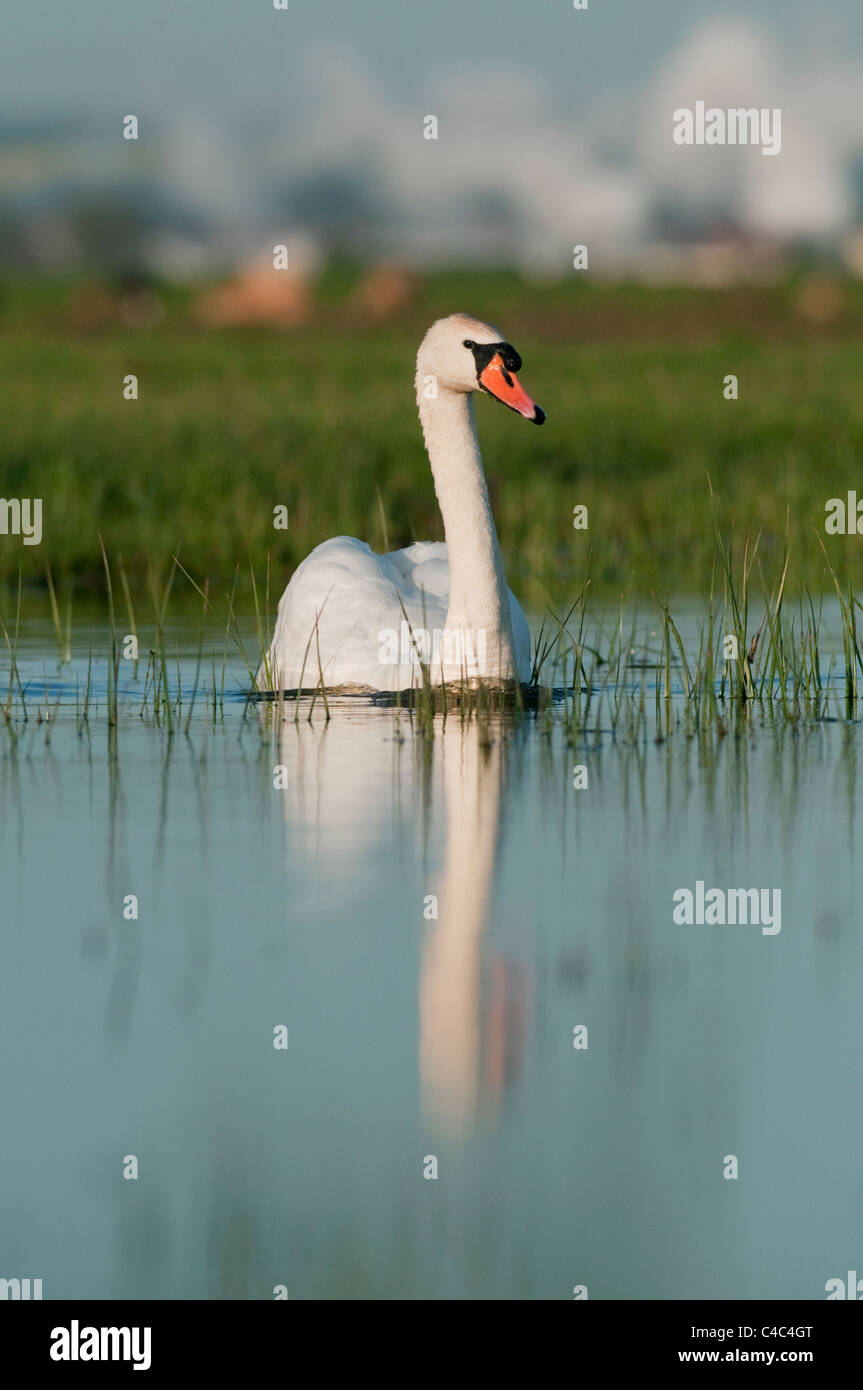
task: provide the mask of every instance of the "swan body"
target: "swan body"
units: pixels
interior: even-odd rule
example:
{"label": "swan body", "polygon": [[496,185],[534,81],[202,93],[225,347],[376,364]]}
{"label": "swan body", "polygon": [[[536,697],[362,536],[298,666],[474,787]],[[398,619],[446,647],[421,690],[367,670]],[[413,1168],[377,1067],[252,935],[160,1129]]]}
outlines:
{"label": "swan body", "polygon": [[260,689],[284,690],[313,689],[322,682],[328,690],[393,691],[419,686],[426,677],[436,684],[478,679],[496,683],[527,682],[531,672],[531,646],[527,618],[507,586],[474,426],[472,396],[478,389],[494,396],[527,418],[541,424],[545,415],[524,392],[515,375],[522,362],[513,348],[490,326],[460,313],[433,324],[418,352],[416,381],[419,410],[447,542],[422,542],[381,555],[356,538],[338,537],[320,544],[299,565],[280,600],[272,644],[256,680]]}
{"label": "swan body", "polygon": [[[350,537],[336,537],[317,546],[298,567],[280,603],[270,660],[275,690],[312,689],[319,681],[322,670],[327,689],[351,687],[375,691],[405,690],[421,683],[421,661],[428,666],[433,679],[454,682],[469,668],[469,637],[455,637],[446,648],[445,634],[449,604],[449,567],[446,543],[421,541],[401,550],[377,555],[366,543]],[[529,680],[532,647],[527,621],[515,596],[507,590],[519,681]],[[482,641],[476,639],[476,656],[482,656]],[[426,650],[425,632],[431,636],[431,651]],[[435,646],[444,661],[434,662]],[[394,654],[398,660],[380,659]]]}

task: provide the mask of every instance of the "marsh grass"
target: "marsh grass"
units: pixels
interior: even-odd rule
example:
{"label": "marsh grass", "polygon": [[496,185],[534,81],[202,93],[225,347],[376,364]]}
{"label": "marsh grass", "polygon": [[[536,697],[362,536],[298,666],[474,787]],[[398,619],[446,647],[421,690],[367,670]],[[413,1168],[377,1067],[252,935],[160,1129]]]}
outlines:
{"label": "marsh grass", "polygon": [[[830,496],[857,486],[863,445],[862,349],[859,330],[863,283],[843,285],[846,309],[834,326],[818,330],[797,316],[793,283],[725,292],[664,290],[569,279],[541,286],[496,272],[463,274],[431,275],[403,321],[376,326],[343,317],[322,301],[310,326],[296,332],[202,332],[174,304],[160,326],[139,334],[117,324],[82,332],[68,319],[68,285],[4,283],[0,367],[7,396],[17,404],[3,421],[0,460],[7,490],[44,498],[44,535],[41,547],[0,546],[0,580],[13,586],[20,563],[27,581],[45,588],[49,563],[63,631],[69,587],[101,586],[103,565],[93,541],[93,516],[99,518],[111,560],[121,554],[132,587],[144,586],[151,557],[183,546],[183,562],[192,574],[208,573],[220,593],[249,545],[258,558],[271,549],[275,574],[288,573],[319,541],[339,533],[381,539],[386,550],[443,534],[409,376],[418,343],[431,319],[462,305],[502,325],[525,359],[524,382],[548,410],[548,425],[538,432],[487,402],[477,402],[478,424],[498,529],[512,586],[532,611],[542,611],[548,588],[574,592],[588,536],[604,538],[592,575],[591,593],[613,602],[633,577],[638,592],[698,592],[714,551],[708,503],[700,494],[706,471],[731,515],[752,517],[765,564],[772,569],[788,502],[806,535]],[[147,404],[133,406],[107,387],[128,369],[130,352],[149,382]],[[844,537],[826,537],[831,560],[842,573],[851,565],[857,592],[863,582],[863,552]],[[795,554],[797,572],[815,594],[823,568],[819,552],[808,546]],[[731,351],[747,388],[733,405],[723,399],[721,385]],[[590,506],[590,531],[576,534],[571,524],[574,501]],[[290,502],[290,528],[273,532],[273,502]]]}
{"label": "marsh grass", "polygon": [[[558,613],[549,602],[536,638],[529,682],[483,681],[464,673],[461,680],[435,685],[406,612],[402,609],[418,659],[418,679],[409,690],[374,693],[372,701],[405,714],[417,735],[433,736],[441,717],[478,721],[485,730],[499,713],[562,723],[573,745],[603,739],[664,742],[676,734],[725,736],[731,726],[744,727],[755,715],[789,724],[835,718],[858,719],[863,668],[853,576],[842,582],[818,534],[818,540],[836,596],[842,666],[824,671],[824,603],[803,579],[791,601],[792,555],[788,534],[772,582],[765,578],[758,534],[745,536],[736,559],[733,533],[724,533],[714,508],[714,561],[696,639],[686,643],[667,597],[653,597],[659,625],[645,636],[643,611],[622,596],[614,620],[591,611],[590,563],[574,600]],[[269,654],[272,637],[269,560],[260,585],[250,557],[249,580],[257,652],[249,652],[238,619],[239,565],[223,601],[216,598],[208,580],[198,581],[175,554],[166,576],[155,564],[150,568],[151,641],[133,662],[122,659],[116,607],[117,575],[128,632],[139,640],[144,629],[121,556],[112,564],[100,534],[106,609],[105,634],[88,650],[86,676],[74,675],[75,726],[83,737],[96,713],[104,719],[114,754],[123,716],[132,707],[170,736],[181,730],[188,738],[199,724],[224,720],[228,671],[247,721],[254,710],[262,737],[286,718],[330,721],[337,701],[352,697],[326,688],[317,622],[307,638],[298,691],[274,690]],[[62,715],[63,696],[53,695],[47,671],[41,683],[45,696],[34,702],[22,675],[19,655],[25,591],[20,578],[8,613],[0,605],[0,626],[7,669],[0,704],[2,727],[14,745],[34,706],[49,738],[50,724]],[[202,602],[193,664],[185,676],[171,655],[170,605],[180,575]],[[73,608],[68,594],[62,611],[51,579],[50,609],[60,675],[72,660]],[[96,696],[93,669],[105,661],[105,690]],[[236,682],[236,658],[244,667],[248,683]],[[729,637],[736,643],[737,660],[725,654]]]}
{"label": "marsh grass", "polygon": [[22,589],[21,574],[19,569],[19,580],[16,601],[14,626],[10,634],[2,614],[0,614],[0,628],[5,642],[9,665],[8,688],[5,702],[2,707],[5,725],[12,737],[16,737],[16,731],[12,721],[13,705],[17,692],[17,703],[16,714],[20,708],[20,720],[26,724],[28,717],[26,694],[21,681],[17,657],[21,618],[22,602]]}
{"label": "marsh grass", "polygon": [[46,582],[49,595],[51,610],[58,650],[59,661],[61,665],[71,660],[71,608],[72,604],[71,587],[67,591],[66,616],[65,627],[62,622],[50,565],[46,565]]}

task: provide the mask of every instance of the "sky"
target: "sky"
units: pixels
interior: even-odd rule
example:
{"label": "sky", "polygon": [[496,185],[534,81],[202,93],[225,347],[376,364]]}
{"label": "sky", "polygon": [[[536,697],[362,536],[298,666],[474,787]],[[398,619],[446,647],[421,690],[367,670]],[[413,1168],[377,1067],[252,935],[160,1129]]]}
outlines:
{"label": "sky", "polygon": [[[863,4],[858,0],[783,0],[589,0],[588,11],[575,11],[571,0],[294,0],[284,13],[267,0],[40,0],[0,0],[0,204],[33,215],[84,192],[128,189],[136,178],[153,202],[172,206],[216,235],[245,225],[249,234],[278,217],[296,229],[319,222],[355,237],[358,250],[428,261],[474,255],[485,246],[499,258],[556,264],[570,243],[593,238],[601,255],[625,254],[672,225],[703,229],[724,220],[766,237],[836,240],[860,217],[863,139]],[[701,98],[719,105],[782,106],[783,149],[775,160],[756,150],[681,150],[671,141],[672,111]],[[143,133],[135,153],[117,143],[118,124],[127,111],[139,115]],[[439,118],[438,142],[422,141],[422,120],[430,112]],[[30,143],[47,132],[54,149],[34,154]]]}
{"label": "sky", "polygon": [[550,85],[565,112],[574,112],[603,93],[625,92],[641,82],[687,32],[707,20],[740,18],[765,25],[799,55],[863,55],[863,8],[858,0],[747,0],[743,3],[717,4],[715,0],[590,0],[588,11],[575,13],[570,0],[290,0],[287,13],[275,12],[269,0],[36,0],[1,0],[0,110],[32,114],[49,109],[102,111],[135,103],[165,111],[189,108],[221,114],[269,114],[301,72],[308,51],[322,44],[351,54],[392,93],[420,98],[423,84],[445,72],[502,67],[529,74]]}

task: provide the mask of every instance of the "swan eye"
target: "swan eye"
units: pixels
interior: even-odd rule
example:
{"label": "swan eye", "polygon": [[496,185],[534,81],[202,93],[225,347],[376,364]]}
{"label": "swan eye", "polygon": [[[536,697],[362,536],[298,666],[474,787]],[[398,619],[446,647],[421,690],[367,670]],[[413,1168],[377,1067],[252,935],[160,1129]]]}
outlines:
{"label": "swan eye", "polygon": [[473,341],[468,339],[463,341],[463,346],[469,350],[473,350],[476,345]]}

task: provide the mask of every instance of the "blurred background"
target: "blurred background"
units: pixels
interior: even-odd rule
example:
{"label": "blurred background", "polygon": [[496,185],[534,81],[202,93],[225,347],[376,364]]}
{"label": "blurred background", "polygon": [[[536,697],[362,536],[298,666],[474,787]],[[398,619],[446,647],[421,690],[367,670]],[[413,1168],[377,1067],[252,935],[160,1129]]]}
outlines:
{"label": "blurred background", "polygon": [[[856,403],[863,277],[863,10],[853,1],[616,0],[576,11],[568,0],[528,8],[514,0],[404,5],[400,0],[291,0],[287,10],[235,0],[91,0],[80,8],[50,0],[26,14],[5,1],[0,78],[0,354],[5,438],[0,445],[5,495],[44,496],[45,534],[41,548],[1,547],[1,572],[39,576],[47,560],[71,582],[100,572],[94,517],[136,574],[181,543],[196,568],[228,574],[249,548],[288,566],[336,529],[385,545],[441,534],[411,400],[412,355],[429,318],[461,308],[497,322],[525,356],[527,385],[550,413],[541,440],[481,412],[503,546],[535,603],[555,576],[583,566],[569,523],[576,502],[592,507],[594,581],[610,588],[697,587],[710,553],[706,472],[732,520],[775,537],[792,522],[822,525],[825,500],[855,485],[863,418]],[[673,110],[696,104],[782,108],[782,153],[766,158],[759,148],[681,148],[672,141]],[[732,407],[721,396],[725,373],[741,375],[741,400]],[[123,402],[120,382],[129,371],[140,376],[139,402]],[[274,504],[290,506],[289,531],[272,534]],[[273,245],[287,246],[288,269],[273,270]],[[588,269],[573,269],[574,245],[588,247]],[[122,138],[127,114],[138,118],[138,140]],[[691,515],[680,518],[680,487],[692,495]],[[437,139],[425,139],[426,117],[437,118]]]}
{"label": "blurred background", "polygon": [[[114,0],[0,2],[0,493],[43,501],[41,545],[0,533],[1,835],[5,920],[0,978],[0,1089],[0,1276],[45,1278],[45,1296],[268,1297],[277,1283],[294,1297],[559,1298],[586,1283],[592,1298],[823,1297],[826,1280],[860,1266],[860,998],[857,608],[844,585],[863,583],[859,536],[824,535],[825,502],[863,488],[863,10],[858,0],[656,0],[432,0]],[[571,698],[523,716],[426,718],[363,701],[250,706],[247,697],[267,622],[295,564],[325,538],[347,532],[383,550],[443,535],[413,395],[416,347],[432,319],[461,309],[495,323],[524,356],[523,384],[549,414],[541,431],[482,397],[475,412],[509,582],[538,630],[548,608],[563,617],[591,579]],[[670,918],[674,891],[696,882],[782,886],[786,920],[777,939],[745,927],[680,929]],[[782,151],[674,145],[673,111],[705,104],[782,109]],[[707,668],[725,633],[757,639],[758,705]],[[737,577],[749,541],[739,618],[717,553],[713,508]],[[757,623],[774,584],[787,625]],[[672,630],[698,677],[699,695],[687,693]],[[142,1182],[121,1182],[120,1161],[139,1154]],[[420,1159],[440,1154],[441,1182],[423,1182]],[[742,1183],[722,1181],[726,1153],[740,1154]],[[274,1052],[271,1027],[285,1023],[291,1052]],[[590,1054],[572,1048],[579,1025],[590,1026]],[[121,911],[127,894],[140,895],[140,923]]]}
{"label": "blurred background", "polygon": [[[28,15],[9,5],[1,60],[2,253],[7,267],[57,271],[131,264],[174,280],[221,270],[267,249],[276,231],[296,242],[296,268],[310,273],[333,253],[373,263],[389,256],[419,269],[494,262],[534,274],[561,276],[570,270],[573,240],[590,244],[592,271],[712,284],[778,272],[796,251],[816,251],[856,274],[863,273],[863,14],[854,0],[776,0],[720,5],[701,0],[619,0],[576,13],[568,0],[527,8],[517,0],[438,1],[432,6],[383,0],[291,0],[287,12],[226,0],[194,0],[179,8],[168,0],[92,0],[83,8],[50,1]],[[783,155],[766,159],[755,149],[680,150],[670,139],[671,112],[698,99],[720,106],[782,107]],[[119,138],[124,114],[137,114],[142,128],[136,145]],[[422,139],[425,114],[440,121],[437,142]]]}

